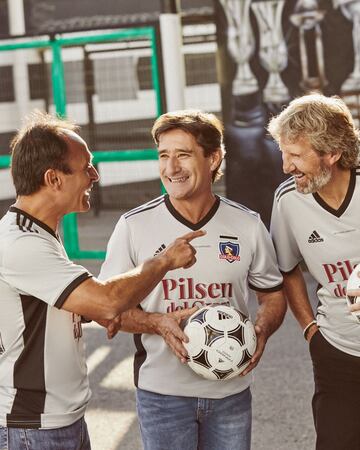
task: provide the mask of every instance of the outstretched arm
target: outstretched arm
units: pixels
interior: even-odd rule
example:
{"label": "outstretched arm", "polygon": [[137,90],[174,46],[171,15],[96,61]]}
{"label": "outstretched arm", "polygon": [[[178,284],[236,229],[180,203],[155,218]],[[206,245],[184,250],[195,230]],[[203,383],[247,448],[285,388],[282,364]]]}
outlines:
{"label": "outstretched arm", "polygon": [[104,282],[91,278],[83,282],[76,288],[71,293],[63,304],[63,309],[83,316],[87,318],[96,320],[111,319],[128,309],[133,308],[137,305],[149,294],[165,275],[167,271],[182,267],[186,268],[190,267],[196,262],[195,249],[191,246],[190,242],[197,237],[203,236],[206,232],[199,230],[187,234],[177,239],[170,245],[159,255],[146,261],[136,268],[126,273],[112,278]]}

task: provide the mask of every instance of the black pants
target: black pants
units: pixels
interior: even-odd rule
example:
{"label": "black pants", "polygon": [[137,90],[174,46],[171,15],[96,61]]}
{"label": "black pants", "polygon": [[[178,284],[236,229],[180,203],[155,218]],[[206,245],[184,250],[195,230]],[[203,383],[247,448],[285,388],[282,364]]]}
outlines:
{"label": "black pants", "polygon": [[310,351],[313,363],[315,390],[312,403],[314,422],[317,436],[316,445],[316,450],[360,450],[360,358],[341,352],[330,344],[322,335],[319,330],[310,341]]}

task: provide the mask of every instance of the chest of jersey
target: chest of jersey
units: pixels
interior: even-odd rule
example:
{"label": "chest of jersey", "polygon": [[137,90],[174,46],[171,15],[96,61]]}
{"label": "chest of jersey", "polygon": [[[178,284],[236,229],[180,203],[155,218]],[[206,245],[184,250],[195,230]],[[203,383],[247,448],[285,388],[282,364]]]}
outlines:
{"label": "chest of jersey", "polygon": [[[353,269],[360,261],[360,254],[357,243],[360,242],[360,209],[353,200],[342,214],[338,216],[326,210],[309,197],[309,201],[298,205],[298,220],[292,217],[292,229],[299,250],[310,271],[320,284],[328,287],[332,294],[338,297],[342,297],[346,294],[344,288]],[[307,220],[299,220],[299,216],[306,219]]]}

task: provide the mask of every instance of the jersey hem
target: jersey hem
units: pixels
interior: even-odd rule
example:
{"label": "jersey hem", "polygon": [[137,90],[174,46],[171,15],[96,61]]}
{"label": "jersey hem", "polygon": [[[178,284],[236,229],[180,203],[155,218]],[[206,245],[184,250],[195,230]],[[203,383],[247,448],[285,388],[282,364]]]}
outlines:
{"label": "jersey hem", "polygon": [[334,343],[333,340],[329,339],[329,337],[325,334],[323,329],[322,331],[320,326],[319,330],[323,337],[327,342],[327,343],[335,348],[339,351],[347,355],[359,358],[360,356],[360,352],[351,351],[350,349],[345,349],[345,348]]}
{"label": "jersey hem", "polygon": [[57,429],[72,425],[74,423],[84,416],[88,401],[75,411],[62,414],[47,413],[43,413],[36,416],[25,415],[21,416],[21,415],[6,414],[0,418],[0,426],[11,428],[47,429]]}
{"label": "jersey hem", "polygon": [[[221,390],[219,389],[214,389],[210,391],[185,392],[180,390],[176,392],[173,392],[164,390],[163,389],[161,393],[158,389],[156,390],[151,387],[144,386],[140,383],[135,387],[138,389],[144,390],[155,394],[173,396],[191,398],[199,398],[216,399],[220,400],[227,397],[238,394],[242,392],[251,387],[253,381],[253,377],[249,375],[249,378],[245,385],[241,386],[241,388],[237,389],[230,389],[230,391],[225,393],[222,395],[213,395]],[[219,382],[219,384],[223,384],[224,380]]]}
{"label": "jersey hem", "polygon": [[252,283],[248,283],[249,288],[256,291],[263,292],[275,292],[280,291],[283,287],[283,283],[280,284],[270,288],[260,288],[251,284]]}

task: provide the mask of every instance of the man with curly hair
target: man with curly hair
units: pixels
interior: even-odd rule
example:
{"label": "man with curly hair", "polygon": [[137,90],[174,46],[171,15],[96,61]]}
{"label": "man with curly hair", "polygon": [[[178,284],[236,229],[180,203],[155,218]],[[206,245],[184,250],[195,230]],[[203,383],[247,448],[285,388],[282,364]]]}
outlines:
{"label": "man with curly hair", "polygon": [[[315,390],[312,403],[314,420],[317,435],[316,450],[358,450],[360,446],[359,421],[358,414],[360,407],[360,324],[356,317],[350,314],[346,299],[346,283],[353,269],[360,261],[360,252],[357,244],[360,237],[360,171],[358,166],[359,152],[359,133],[349,110],[340,98],[313,94],[294,99],[286,109],[270,121],[268,130],[279,144],[282,155],[284,173],[292,175],[276,191],[273,207],[271,228],[280,267],[284,277],[284,285],[289,304],[303,331],[304,337],[309,343],[314,372]],[[300,266],[302,260],[318,284],[317,296],[319,301],[315,317],[311,306]]]}

